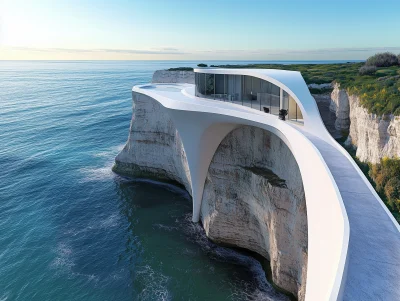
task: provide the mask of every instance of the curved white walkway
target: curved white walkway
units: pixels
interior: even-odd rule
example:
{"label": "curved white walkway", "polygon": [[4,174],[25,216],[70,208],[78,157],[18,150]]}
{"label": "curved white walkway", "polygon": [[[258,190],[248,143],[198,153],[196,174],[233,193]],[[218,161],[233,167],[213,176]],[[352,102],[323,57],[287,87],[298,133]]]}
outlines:
{"label": "curved white walkway", "polygon": [[218,146],[225,136],[236,127],[243,125],[255,126],[275,133],[289,146],[298,164],[302,177],[306,199],[308,226],[308,263],[306,293],[306,300],[400,300],[400,286],[397,285],[400,278],[400,237],[399,228],[370,185],[345,150],[341,148],[325,129],[313,98],[299,73],[276,70],[221,70],[217,72],[255,76],[271,82],[281,87],[295,98],[303,113],[305,123],[303,127],[282,121],[275,116],[235,104],[194,97],[194,86],[185,84],[179,85],[169,85],[169,90],[166,85],[140,86],[133,87],[133,92],[144,94],[158,101],[170,114],[181,137],[188,161],[191,176],[193,200],[193,220],[198,222],[205,179],[209,165]]}

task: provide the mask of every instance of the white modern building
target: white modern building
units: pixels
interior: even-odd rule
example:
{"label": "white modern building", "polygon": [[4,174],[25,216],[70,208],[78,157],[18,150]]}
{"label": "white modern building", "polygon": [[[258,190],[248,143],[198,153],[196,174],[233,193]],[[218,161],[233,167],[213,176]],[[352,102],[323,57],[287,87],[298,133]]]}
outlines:
{"label": "white modern building", "polygon": [[[278,70],[200,68],[195,70],[195,84],[151,84],[135,86],[132,92],[146,95],[159,102],[171,116],[181,137],[190,170],[193,202],[193,221],[198,222],[205,179],[210,163],[217,148],[225,136],[238,126],[247,125],[262,128],[279,136],[291,150],[299,166],[304,188],[307,210],[308,234],[308,258],[306,300],[400,300],[400,228],[375,191],[351,157],[328,133],[323,123],[316,103],[299,72]],[[287,110],[285,121],[279,118],[280,110]]]}

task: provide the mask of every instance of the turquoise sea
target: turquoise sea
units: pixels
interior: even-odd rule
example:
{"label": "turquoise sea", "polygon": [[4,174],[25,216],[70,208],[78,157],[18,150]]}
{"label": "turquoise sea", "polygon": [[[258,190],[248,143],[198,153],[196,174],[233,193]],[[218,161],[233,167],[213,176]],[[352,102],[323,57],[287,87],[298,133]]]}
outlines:
{"label": "turquoise sea", "polygon": [[191,223],[191,201],[186,192],[174,187],[153,182],[118,177],[111,170],[114,158],[127,139],[132,110],[131,89],[133,85],[149,82],[154,70],[182,66],[195,66],[196,62],[162,61],[127,61],[101,62],[97,61],[73,62],[50,61],[34,62],[0,61],[0,300],[265,300],[286,300],[285,296],[276,292],[267,281],[259,261],[240,252],[217,246],[207,240],[201,226]]}

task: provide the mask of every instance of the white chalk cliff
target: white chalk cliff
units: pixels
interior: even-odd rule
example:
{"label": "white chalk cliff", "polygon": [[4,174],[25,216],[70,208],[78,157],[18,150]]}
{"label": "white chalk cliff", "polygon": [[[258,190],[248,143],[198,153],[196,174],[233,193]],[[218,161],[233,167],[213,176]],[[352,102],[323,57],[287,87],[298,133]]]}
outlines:
{"label": "white chalk cliff", "polygon": [[307,221],[305,197],[300,172],[296,162],[291,152],[283,141],[275,135],[262,129],[246,126],[234,130],[222,141],[215,154],[209,168],[202,200],[201,219],[207,235],[211,239],[216,242],[248,249],[262,255],[270,261],[273,280],[275,284],[297,296],[300,300],[304,299],[307,262]]}
{"label": "white chalk cliff", "polygon": [[375,163],[379,162],[382,157],[400,157],[400,118],[392,115],[377,116],[376,114],[372,114],[360,104],[360,100],[358,96],[349,94],[346,89],[341,89],[339,85],[335,83],[334,88],[331,94],[331,103],[330,107],[331,111],[335,112],[337,119],[335,125],[338,130],[348,131],[349,135],[346,144],[351,145],[356,149],[356,156],[363,162],[370,162]]}
{"label": "white chalk cliff", "polygon": [[[218,148],[210,165],[203,195],[201,211],[201,221],[208,237],[217,243],[244,248],[255,252],[270,260],[273,282],[281,288],[297,296],[300,300],[304,300],[307,268],[307,221],[305,197],[300,172],[292,153],[283,141],[275,135],[267,131],[247,126],[243,126],[234,130],[226,136]],[[115,160],[114,171],[125,175],[177,182],[182,185],[191,193],[190,176],[185,153],[178,133],[164,108],[156,101],[145,95],[133,93],[134,106],[128,141]],[[174,76],[190,82],[191,76],[189,72],[168,75],[165,70],[154,73],[153,82],[168,82]]]}

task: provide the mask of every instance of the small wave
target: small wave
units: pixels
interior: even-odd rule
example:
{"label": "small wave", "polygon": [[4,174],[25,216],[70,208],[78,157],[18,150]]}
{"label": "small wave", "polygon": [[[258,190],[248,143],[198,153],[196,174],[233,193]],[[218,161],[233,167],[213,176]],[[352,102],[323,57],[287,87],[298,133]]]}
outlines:
{"label": "small wave", "polygon": [[164,225],[162,224],[154,224],[153,227],[163,230],[170,232],[175,231],[173,230],[178,230],[178,227]]}
{"label": "small wave", "polygon": [[96,218],[96,219],[89,222],[86,227],[81,228],[77,229],[75,228],[69,229],[64,232],[64,234],[69,235],[75,236],[84,233],[95,230],[106,229],[108,229],[116,227],[120,224],[120,221],[121,217],[119,213],[113,213],[106,218],[98,220],[100,219]]}
{"label": "small wave", "polygon": [[94,274],[85,274],[73,271],[73,268],[76,266],[73,255],[74,254],[72,249],[67,243],[63,242],[58,244],[57,248],[55,249],[56,257],[50,264],[51,268],[55,269],[59,274],[67,274],[69,278],[77,277],[81,277],[86,278],[87,282],[94,282],[96,285],[100,280],[98,276]]}
{"label": "small wave", "polygon": [[113,228],[118,226],[120,221],[120,217],[121,217],[118,213],[114,213],[107,217],[106,219],[102,220],[98,223],[98,228],[103,229]]}
{"label": "small wave", "polygon": [[93,154],[94,157],[104,157],[108,158],[113,157],[116,155],[124,148],[125,144],[121,144],[121,145],[111,147],[110,149]]}
{"label": "small wave", "polygon": [[4,301],[8,300],[9,294],[10,293],[5,293],[0,297],[0,301]]}
{"label": "small wave", "polygon": [[166,276],[159,272],[154,271],[149,265],[145,265],[140,268],[137,272],[137,276],[139,281],[143,284],[144,288],[140,292],[138,296],[138,300],[152,300],[163,301],[172,300],[172,297],[167,287],[170,278]]}
{"label": "small wave", "polygon": [[55,251],[56,255],[56,257],[51,264],[52,267],[57,269],[61,269],[63,271],[71,271],[73,266],[75,266],[72,255],[73,253],[72,248],[65,243],[59,243]]}
{"label": "small wave", "polygon": [[86,176],[80,181],[83,182],[89,182],[106,181],[113,178],[115,176],[112,170],[113,163],[110,163],[105,166],[101,167],[88,167],[79,169],[80,172]]}
{"label": "small wave", "polygon": [[89,182],[106,181],[115,177],[116,176],[112,171],[112,167],[114,164],[114,158],[116,154],[123,149],[124,145],[119,145],[111,147],[107,150],[99,152],[93,155],[95,157],[102,157],[107,158],[107,162],[101,167],[97,166],[89,167],[85,167],[78,170],[86,176],[80,182]]}

